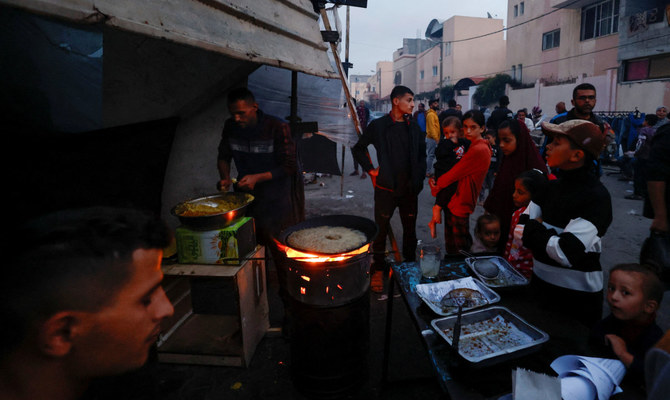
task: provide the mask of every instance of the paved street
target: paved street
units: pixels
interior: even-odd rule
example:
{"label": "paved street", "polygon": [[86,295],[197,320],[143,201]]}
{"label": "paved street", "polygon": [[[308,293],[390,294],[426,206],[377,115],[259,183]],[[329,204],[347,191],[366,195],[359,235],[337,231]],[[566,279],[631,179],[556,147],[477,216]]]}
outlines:
{"label": "paved street", "polygon": [[[303,399],[294,389],[290,377],[290,363],[289,342],[276,333],[267,335],[260,344],[249,368],[200,367],[172,365],[162,365],[159,370],[162,398],[166,400],[189,399]],[[398,297],[393,299],[394,303],[391,367],[391,383],[386,386],[387,390],[381,391],[381,375],[386,301],[381,295],[371,294],[371,315],[370,322],[371,340],[369,362],[370,377],[367,384],[354,398],[414,399],[443,397],[435,381],[422,344],[402,300]],[[632,189],[632,183],[618,181],[619,174],[607,175],[618,170],[606,167],[602,180],[610,191],[614,212],[614,220],[603,241],[602,265],[607,270],[617,263],[636,261],[642,241],[648,231],[649,220],[641,217],[642,202],[623,199]],[[307,217],[331,214],[350,214],[373,218],[372,186],[369,179],[362,180],[357,176],[348,176],[352,171],[351,152],[345,153],[345,165],[343,185],[340,176],[317,176],[315,183],[305,185]],[[418,239],[429,240],[428,222],[433,200],[427,187],[420,195],[419,206]],[[270,282],[271,324],[277,327],[281,322],[281,307],[276,295],[276,283],[273,270],[268,275]],[[670,329],[670,301],[666,295],[658,320],[663,329]],[[400,219],[395,215],[392,221],[394,233],[401,240]],[[473,222],[482,211],[479,206],[472,218]]]}

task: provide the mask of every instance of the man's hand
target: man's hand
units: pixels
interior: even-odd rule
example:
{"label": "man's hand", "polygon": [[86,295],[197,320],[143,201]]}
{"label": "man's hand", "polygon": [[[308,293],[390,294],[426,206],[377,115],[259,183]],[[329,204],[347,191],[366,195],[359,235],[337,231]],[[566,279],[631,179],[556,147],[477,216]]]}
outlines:
{"label": "man's hand", "polygon": [[229,191],[232,184],[233,183],[231,179],[221,179],[217,184],[217,190],[222,191]]}
{"label": "man's hand", "polygon": [[262,172],[262,173],[246,175],[238,182],[237,187],[241,189],[250,190],[254,190],[255,186],[259,183],[273,179],[272,178],[272,174],[269,172]]}

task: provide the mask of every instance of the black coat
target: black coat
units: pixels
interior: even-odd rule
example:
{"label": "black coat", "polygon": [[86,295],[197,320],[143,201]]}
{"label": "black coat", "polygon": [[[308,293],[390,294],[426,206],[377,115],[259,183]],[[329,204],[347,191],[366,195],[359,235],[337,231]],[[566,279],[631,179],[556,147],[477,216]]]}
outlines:
{"label": "black coat", "polygon": [[[352,149],[353,156],[366,172],[374,168],[367,154],[367,148],[371,143],[376,149],[379,166],[379,173],[376,184],[377,187],[393,191],[396,184],[391,161],[389,157],[390,149],[394,144],[385,133],[394,122],[389,114],[374,120],[368,125],[356,144]],[[422,190],[426,172],[426,152],[425,137],[418,124],[413,120],[409,120],[410,147],[409,149],[411,170],[409,174],[414,194],[418,194]]]}

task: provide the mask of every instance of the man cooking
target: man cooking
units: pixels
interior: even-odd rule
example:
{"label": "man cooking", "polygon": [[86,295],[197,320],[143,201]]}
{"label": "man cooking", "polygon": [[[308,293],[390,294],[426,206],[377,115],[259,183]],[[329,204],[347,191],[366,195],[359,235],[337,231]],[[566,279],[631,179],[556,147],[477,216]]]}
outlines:
{"label": "man cooking", "polygon": [[[259,107],[252,93],[247,88],[238,88],[229,92],[227,104],[231,117],[226,120],[218,150],[219,190],[228,190],[233,185],[235,191],[251,193],[256,198],[250,207],[250,215],[254,218],[258,242],[266,246],[271,251],[278,273],[281,298],[285,295],[285,272],[278,261],[279,257],[273,240],[282,230],[299,222],[304,219],[304,194],[297,164],[296,146],[287,123],[276,117],[265,114]],[[231,160],[234,160],[238,174],[237,181],[234,185],[230,174]]]}

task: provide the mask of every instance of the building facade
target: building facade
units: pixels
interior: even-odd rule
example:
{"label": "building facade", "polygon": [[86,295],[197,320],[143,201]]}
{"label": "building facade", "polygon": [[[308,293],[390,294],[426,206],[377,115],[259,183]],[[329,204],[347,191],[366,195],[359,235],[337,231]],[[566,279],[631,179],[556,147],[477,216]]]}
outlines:
{"label": "building facade", "polygon": [[351,96],[355,98],[357,102],[358,101],[363,100],[367,101],[368,100],[367,96],[370,91],[370,83],[368,82],[372,75],[350,75],[349,78],[349,88]]}

